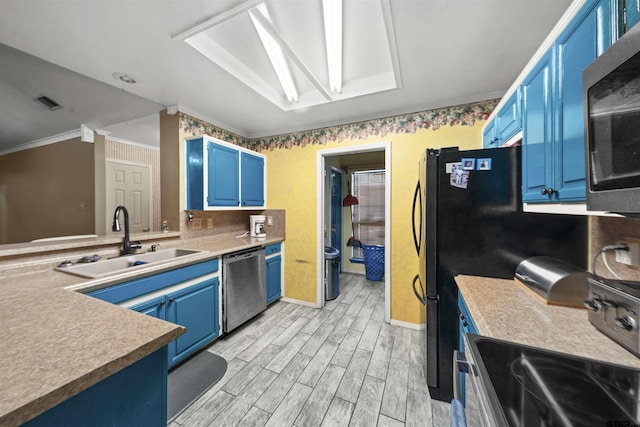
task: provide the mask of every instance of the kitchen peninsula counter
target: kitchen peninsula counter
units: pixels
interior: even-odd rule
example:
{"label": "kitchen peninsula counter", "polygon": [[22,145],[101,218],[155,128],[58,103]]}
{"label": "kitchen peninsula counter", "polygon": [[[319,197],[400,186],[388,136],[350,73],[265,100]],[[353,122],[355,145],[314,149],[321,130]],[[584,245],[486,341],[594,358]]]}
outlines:
{"label": "kitchen peninsula counter", "polygon": [[513,280],[458,275],[455,279],[480,335],[571,354],[583,357],[640,368],[640,359],[600,332],[588,322],[586,310],[545,304]]}
{"label": "kitchen peninsula counter", "polygon": [[[61,255],[55,254],[55,262],[50,269],[33,272],[26,261],[24,273],[3,277],[0,282],[0,376],[0,426],[12,426],[24,423],[161,348],[185,332],[183,327],[83,295],[82,293],[214,258],[230,252],[284,241],[284,236],[274,236],[263,239],[229,236],[210,237],[162,243],[161,249],[172,247],[201,250],[201,253],[153,266],[137,268],[119,275],[92,280],[53,270]],[[92,253],[91,247],[87,247],[87,255]]]}

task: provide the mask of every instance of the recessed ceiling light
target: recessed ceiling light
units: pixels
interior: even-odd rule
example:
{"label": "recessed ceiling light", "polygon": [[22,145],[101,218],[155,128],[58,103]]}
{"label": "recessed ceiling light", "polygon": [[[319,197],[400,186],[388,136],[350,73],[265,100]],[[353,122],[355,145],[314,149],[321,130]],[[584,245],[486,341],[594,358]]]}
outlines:
{"label": "recessed ceiling light", "polygon": [[126,74],[118,72],[115,72],[111,75],[116,79],[118,79],[126,83],[131,84],[135,84],[136,80]]}

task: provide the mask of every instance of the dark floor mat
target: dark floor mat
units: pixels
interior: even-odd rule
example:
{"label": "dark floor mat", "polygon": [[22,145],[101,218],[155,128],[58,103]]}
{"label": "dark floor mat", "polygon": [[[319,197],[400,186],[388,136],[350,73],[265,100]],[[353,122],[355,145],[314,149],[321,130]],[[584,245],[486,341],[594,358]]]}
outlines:
{"label": "dark floor mat", "polygon": [[168,376],[168,387],[167,412],[168,420],[171,420],[214,385],[222,378],[225,373],[227,368],[227,364],[225,359],[217,355],[207,351],[203,351],[193,357],[171,371]]}

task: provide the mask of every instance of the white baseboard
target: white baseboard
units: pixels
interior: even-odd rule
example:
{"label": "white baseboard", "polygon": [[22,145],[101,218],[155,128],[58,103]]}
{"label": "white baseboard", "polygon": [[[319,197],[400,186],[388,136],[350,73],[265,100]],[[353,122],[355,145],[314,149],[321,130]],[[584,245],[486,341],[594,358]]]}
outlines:
{"label": "white baseboard", "polygon": [[320,308],[320,306],[315,303],[310,302],[302,300],[294,299],[285,297],[281,297],[280,300],[289,303],[291,303],[306,306],[316,308]]}
{"label": "white baseboard", "polygon": [[391,318],[390,323],[391,325],[398,326],[410,329],[417,330],[424,330],[426,326],[426,323],[418,324],[411,323],[392,319]]}

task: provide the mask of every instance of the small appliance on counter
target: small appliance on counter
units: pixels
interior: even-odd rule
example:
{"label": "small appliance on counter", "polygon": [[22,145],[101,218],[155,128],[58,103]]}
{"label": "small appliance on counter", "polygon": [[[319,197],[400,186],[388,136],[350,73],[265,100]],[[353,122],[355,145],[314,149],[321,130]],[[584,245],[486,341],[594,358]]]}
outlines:
{"label": "small appliance on counter", "polygon": [[516,281],[537,297],[541,299],[547,304],[575,307],[583,308],[589,292],[589,286],[588,277],[592,277],[590,273],[559,260],[545,256],[535,256],[523,260],[518,266],[515,273]]}
{"label": "small appliance on counter", "polygon": [[266,234],[264,230],[265,216],[263,215],[250,215],[250,236],[258,238],[265,238]]}
{"label": "small appliance on counter", "polygon": [[589,322],[601,332],[640,358],[640,342],[638,328],[638,323],[640,319],[640,282],[611,280],[598,277],[588,279],[590,284],[589,297],[584,303],[589,310],[588,317]]}

